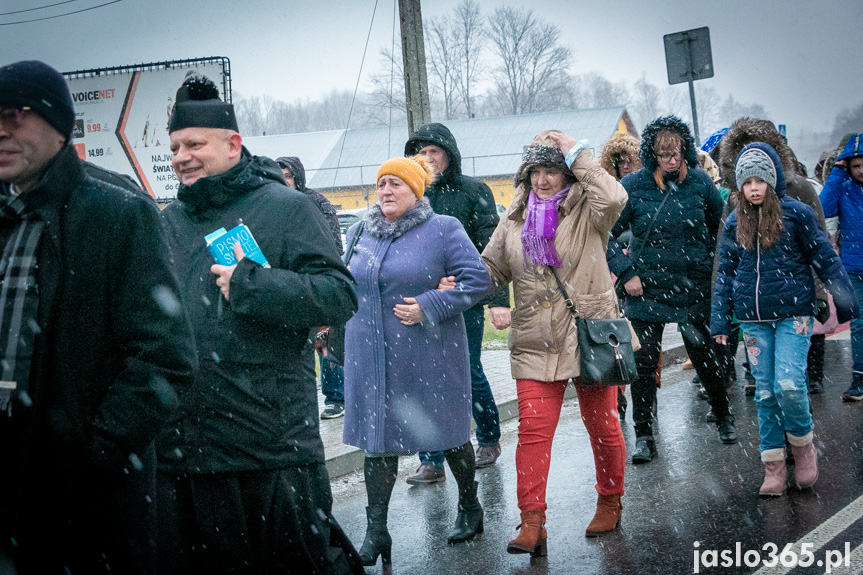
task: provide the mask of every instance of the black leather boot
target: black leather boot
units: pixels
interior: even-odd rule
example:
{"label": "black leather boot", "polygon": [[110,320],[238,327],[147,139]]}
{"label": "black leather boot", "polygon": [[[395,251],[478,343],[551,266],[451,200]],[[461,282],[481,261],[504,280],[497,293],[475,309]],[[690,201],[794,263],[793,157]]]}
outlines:
{"label": "black leather boot", "polygon": [[453,544],[467,541],[475,537],[479,533],[483,532],[484,511],[477,498],[477,482],[474,482],[473,487],[460,497],[458,508],[458,514],[456,519],[455,526],[449,533],[447,539],[448,543]]}
{"label": "black leather boot", "polygon": [[367,514],[367,529],[363,543],[359,551],[360,560],[364,566],[372,566],[376,564],[379,554],[383,565],[391,565],[391,556],[392,540],[387,528],[387,508],[380,506],[368,506],[366,510]]}

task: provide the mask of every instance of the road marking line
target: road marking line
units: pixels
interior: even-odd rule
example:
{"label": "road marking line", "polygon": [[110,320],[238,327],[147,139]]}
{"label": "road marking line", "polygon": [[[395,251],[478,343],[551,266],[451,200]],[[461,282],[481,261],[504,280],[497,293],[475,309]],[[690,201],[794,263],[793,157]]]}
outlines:
{"label": "road marking line", "polygon": [[[861,496],[827,520],[794,543],[792,550],[799,555],[802,543],[811,543],[813,553],[819,550],[831,540],[840,534],[863,516],[863,496]],[[785,567],[780,563],[773,567],[763,567],[751,575],[784,575],[792,571],[795,567]],[[863,563],[862,545],[854,549],[853,555],[860,551],[860,559]],[[848,573],[857,573],[861,572],[852,570]],[[785,547],[780,545],[779,553]],[[834,573],[843,572],[836,569]],[[816,565],[819,558],[816,554]],[[823,553],[819,559],[823,559]]]}

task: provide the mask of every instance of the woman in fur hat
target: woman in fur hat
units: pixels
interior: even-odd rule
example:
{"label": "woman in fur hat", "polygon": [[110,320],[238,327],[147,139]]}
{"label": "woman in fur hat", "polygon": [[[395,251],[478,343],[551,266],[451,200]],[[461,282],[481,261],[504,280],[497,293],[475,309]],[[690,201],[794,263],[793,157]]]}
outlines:
{"label": "woman in fur hat", "polygon": [[545,497],[552,442],[568,380],[574,381],[582,417],[591,439],[596,468],[598,500],[595,514],[585,533],[590,537],[611,531],[619,524],[624,486],[625,447],[616,408],[616,386],[585,387],[581,385],[576,328],[554,275],[565,285],[581,316],[591,318],[619,318],[619,309],[605,255],[610,230],[627,200],[623,187],[595,161],[584,140],[580,142],[558,131],[544,131],[535,136],[515,177],[515,197],[482,254],[497,287],[513,283],[515,305],[511,320],[510,344],[512,376],[516,379],[519,411],[519,442],[516,450],[517,494],[521,518],[519,537],[509,542],[507,552],[546,555]]}

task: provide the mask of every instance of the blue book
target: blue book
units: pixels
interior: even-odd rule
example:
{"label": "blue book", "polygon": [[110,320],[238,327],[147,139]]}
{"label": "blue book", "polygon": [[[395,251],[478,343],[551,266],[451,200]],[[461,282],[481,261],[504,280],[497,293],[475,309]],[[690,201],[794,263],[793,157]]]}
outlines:
{"label": "blue book", "polygon": [[228,266],[238,264],[232,248],[235,243],[239,242],[244,252],[246,257],[266,268],[271,267],[266,259],[248,227],[242,223],[229,231],[223,227],[205,236],[206,245],[216,263]]}

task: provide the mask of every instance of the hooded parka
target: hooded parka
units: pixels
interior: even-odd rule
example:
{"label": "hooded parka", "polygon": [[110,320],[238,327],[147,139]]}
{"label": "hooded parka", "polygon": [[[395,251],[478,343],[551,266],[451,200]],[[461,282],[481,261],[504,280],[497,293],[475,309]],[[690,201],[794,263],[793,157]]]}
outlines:
{"label": "hooded parka", "polygon": [[[722,209],[722,199],[712,179],[699,165],[693,138],[687,125],[676,117],[668,116],[657,119],[646,127],[643,133],[640,155],[644,168],[623,178],[621,183],[629,194],[629,200],[611,233],[617,239],[626,229],[632,229],[633,241],[628,254],[623,254],[615,242],[610,242],[609,265],[621,286],[634,276],[639,276],[643,287],[643,296],[625,296],[626,313],[630,318],[653,322],[708,322],[710,310],[711,279],[715,245]],[[672,130],[683,138],[682,161],[686,163],[688,171],[684,180],[679,183],[676,178],[665,183],[666,191],[660,188],[653,177],[659,163],[653,150],[656,138],[661,130]],[[667,200],[657,215],[661,202],[669,194]],[[656,214],[656,222],[649,228]]]}

